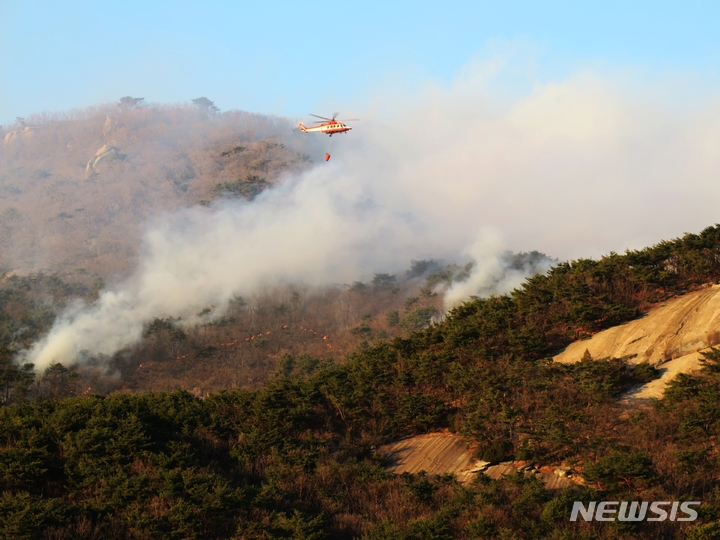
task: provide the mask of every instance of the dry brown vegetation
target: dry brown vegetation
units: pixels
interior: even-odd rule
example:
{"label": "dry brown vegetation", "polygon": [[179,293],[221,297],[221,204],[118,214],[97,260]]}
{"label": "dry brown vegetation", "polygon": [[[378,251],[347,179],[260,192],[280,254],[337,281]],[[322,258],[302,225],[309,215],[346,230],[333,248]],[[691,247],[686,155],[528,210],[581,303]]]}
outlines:
{"label": "dry brown vegetation", "polygon": [[0,158],[0,268],[22,274],[40,270],[58,272],[64,275],[91,274],[107,279],[125,275],[135,267],[140,234],[146,221],[160,212],[209,200],[219,196],[218,185],[256,177],[272,185],[285,172],[296,172],[308,169],[314,141],[300,136],[286,119],[237,111],[219,113],[189,105],[143,107],[119,104],[96,107],[68,113],[30,117],[2,130],[3,154]]}
{"label": "dry brown vegetation", "polygon": [[[213,391],[241,387],[251,388],[259,387],[268,375],[277,369],[308,375],[329,362],[339,362],[356,348],[408,334],[407,316],[417,309],[431,309],[439,313],[441,297],[432,296],[421,299],[411,295],[418,292],[421,282],[409,280],[392,289],[381,289],[370,284],[309,290],[298,287],[268,289],[246,299],[236,297],[223,317],[213,322],[185,327],[175,321],[157,320],[150,324],[143,341],[131,350],[115,355],[114,366],[123,376],[116,382],[123,388],[134,391],[188,389],[199,395],[206,395]],[[388,322],[387,313],[398,312],[400,324]],[[414,300],[407,309],[403,305],[409,297]]]}
{"label": "dry brown vegetation", "polygon": [[[312,290],[296,287],[266,289],[251,297],[234,299],[221,317],[205,324],[183,325],[181,320],[157,319],[148,325],[143,339],[138,345],[120,352],[112,360],[108,371],[101,359],[91,358],[88,366],[73,369],[79,376],[72,385],[65,386],[65,394],[76,394],[87,390],[104,393],[112,390],[151,391],[185,389],[202,396],[215,391],[240,387],[257,389],[271,373],[276,371],[308,376],[328,364],[340,362],[355,349],[406,335],[415,327],[412,314],[418,311],[440,313],[442,300],[438,295],[416,296],[423,281],[410,278],[392,289],[357,283],[351,286],[335,286]],[[389,314],[397,313],[399,323],[395,324]]]}
{"label": "dry brown vegetation", "polygon": [[[199,313],[200,320],[191,324],[171,317],[147,321],[143,339],[136,345],[122,350],[111,358],[88,354],[67,373],[43,375],[34,384],[32,392],[38,395],[61,396],[118,391],[141,391],[186,389],[203,396],[215,391],[240,387],[257,388],[273,372],[307,376],[331,363],[342,362],[347,354],[360,347],[370,346],[402,336],[427,325],[431,317],[440,313],[443,297],[429,291],[429,284],[452,277],[452,271],[431,273],[437,262],[415,261],[410,272],[397,276],[377,274],[373,282],[315,288],[288,285],[266,288],[244,298],[237,297],[216,312],[212,306]],[[90,302],[98,296],[100,282],[89,288],[81,280],[67,283],[56,275],[39,273],[27,276],[5,275],[0,281],[0,352],[7,362],[18,350],[26,349],[50,329],[56,316],[76,297]]]}

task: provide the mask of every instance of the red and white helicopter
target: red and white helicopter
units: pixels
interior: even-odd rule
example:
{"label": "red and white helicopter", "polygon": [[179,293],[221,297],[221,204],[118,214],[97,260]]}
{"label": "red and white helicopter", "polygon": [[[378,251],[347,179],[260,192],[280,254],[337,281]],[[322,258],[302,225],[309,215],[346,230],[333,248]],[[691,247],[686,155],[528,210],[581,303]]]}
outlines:
{"label": "red and white helicopter", "polygon": [[[305,133],[324,133],[330,136],[337,133],[345,133],[351,130],[352,128],[346,125],[341,121],[336,119],[336,118],[339,113],[334,113],[333,118],[328,118],[313,114],[309,114],[322,120],[314,122],[319,125],[307,127],[301,122],[298,123],[298,128]],[[348,119],[347,121],[355,121],[358,119]]]}
{"label": "red and white helicopter", "polygon": [[[298,128],[304,133],[323,133],[332,137],[333,134],[342,133],[346,133],[352,129],[337,118],[338,113],[334,113],[333,118],[328,118],[313,114],[309,114],[322,120],[314,122],[319,125],[307,127],[301,122],[298,123]],[[328,150],[324,157],[325,161],[330,161],[330,154]],[[355,121],[358,119],[350,119],[344,121]]]}

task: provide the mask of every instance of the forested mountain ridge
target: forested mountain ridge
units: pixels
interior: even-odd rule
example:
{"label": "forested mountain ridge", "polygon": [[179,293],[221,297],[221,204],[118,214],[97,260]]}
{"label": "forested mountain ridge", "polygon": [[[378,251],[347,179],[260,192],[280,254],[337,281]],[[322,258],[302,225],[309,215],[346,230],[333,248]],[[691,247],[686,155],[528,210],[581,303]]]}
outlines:
{"label": "forested mountain ridge", "polygon": [[[96,395],[5,406],[0,411],[0,475],[4,496],[0,503],[4,535],[16,538],[365,538],[369,539],[530,538],[713,538],[720,534],[720,497],[717,491],[720,425],[720,351],[708,352],[702,372],[679,377],[670,385],[664,400],[629,410],[616,399],[628,388],[658,376],[649,364],[631,366],[621,359],[591,360],[565,366],[547,358],[573,340],[638,316],[656,302],[720,280],[720,225],[646,249],[560,264],[506,296],[472,300],[453,310],[444,321],[402,338],[360,346],[340,364],[289,358],[260,390],[220,392],[199,400],[186,392]],[[516,475],[495,482],[480,475],[470,486],[460,486],[451,477],[395,476],[385,473],[374,451],[384,440],[446,428],[476,443],[479,456],[494,462],[517,457],[540,465],[565,464],[584,478],[586,486],[548,493],[537,479]],[[575,500],[702,500],[698,522],[569,522],[569,510]]]}
{"label": "forested mountain ridge", "polygon": [[165,211],[207,202],[226,194],[251,198],[286,172],[298,172],[309,168],[314,140],[302,137],[287,119],[238,111],[220,112],[203,100],[193,105],[164,106],[143,104],[138,98],[123,98],[119,104],[110,104],[67,113],[28,117],[0,131],[4,151],[0,158],[0,269],[25,275],[37,271],[54,272],[77,280],[86,275],[106,280],[127,275],[136,265],[140,234],[148,220]]}

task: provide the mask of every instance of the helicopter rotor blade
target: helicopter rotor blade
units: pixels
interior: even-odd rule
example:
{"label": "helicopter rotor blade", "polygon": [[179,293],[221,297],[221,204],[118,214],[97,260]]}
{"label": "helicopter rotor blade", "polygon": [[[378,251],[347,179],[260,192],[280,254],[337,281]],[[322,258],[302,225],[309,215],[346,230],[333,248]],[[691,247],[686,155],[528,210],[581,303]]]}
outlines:
{"label": "helicopter rotor blade", "polygon": [[353,121],[358,121],[361,119],[338,119],[337,117],[339,113],[335,112],[331,118],[324,117],[316,114],[309,113],[309,115],[314,117],[320,119],[320,121],[313,121],[318,124],[325,122],[330,122]]}

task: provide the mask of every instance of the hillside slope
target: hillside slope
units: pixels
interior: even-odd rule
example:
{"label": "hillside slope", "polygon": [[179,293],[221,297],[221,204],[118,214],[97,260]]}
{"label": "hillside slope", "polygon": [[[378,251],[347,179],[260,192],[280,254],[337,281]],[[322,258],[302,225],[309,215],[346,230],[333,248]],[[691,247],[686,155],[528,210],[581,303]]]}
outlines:
{"label": "hillside slope", "polygon": [[309,169],[314,139],[302,137],[286,119],[238,111],[214,112],[191,106],[166,106],[128,107],[121,104],[100,106],[81,111],[21,119],[4,134],[0,156],[0,269],[23,275],[40,271],[82,275],[91,273],[104,279],[122,277],[135,267],[142,230],[148,221],[179,207],[206,204],[214,198],[227,195],[251,198],[285,174]]}

